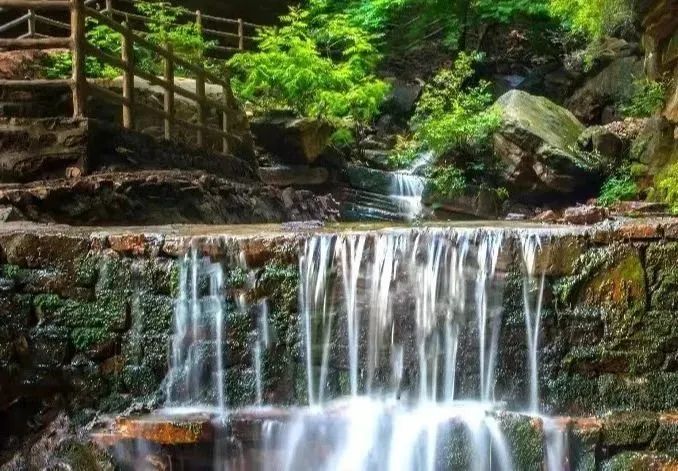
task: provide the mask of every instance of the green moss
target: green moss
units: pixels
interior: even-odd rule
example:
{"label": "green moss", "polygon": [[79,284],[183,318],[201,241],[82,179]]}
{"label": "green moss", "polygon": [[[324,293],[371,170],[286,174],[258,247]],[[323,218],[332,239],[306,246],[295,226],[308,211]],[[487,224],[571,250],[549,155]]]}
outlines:
{"label": "green moss", "polygon": [[74,471],[111,470],[114,468],[111,458],[103,451],[90,443],[84,443],[74,439],[66,439],[58,444],[57,448],[54,452],[52,459],[60,464],[53,469],[68,469]]}
{"label": "green moss", "polygon": [[75,280],[77,285],[87,287],[93,287],[96,283],[99,270],[99,259],[97,256],[89,255],[76,262],[75,273]]}
{"label": "green moss", "polygon": [[661,421],[659,427],[650,447],[651,450],[669,453],[674,456],[678,457],[678,424],[674,421]]}
{"label": "green moss", "polygon": [[646,251],[646,262],[648,279],[651,295],[651,305],[653,309],[670,310],[675,311],[678,307],[678,268],[675,262],[678,258],[678,243],[674,242],[669,242],[651,244]]}
{"label": "green moss", "polygon": [[649,444],[656,432],[658,427],[658,418],[656,414],[645,412],[634,412],[632,413],[621,413],[606,417],[602,432],[602,445],[610,447],[636,447]]}
{"label": "green moss", "polygon": [[669,166],[655,178],[655,190],[651,196],[652,199],[661,201],[667,204],[673,213],[678,214],[678,163]]}
{"label": "green moss", "polygon": [[508,447],[512,452],[514,469],[527,470],[541,470],[544,456],[543,441],[543,434],[535,425],[530,417],[514,415],[504,415],[500,417],[500,425],[506,437],[508,443]]}
{"label": "green moss", "polygon": [[638,452],[625,452],[614,456],[602,464],[602,471],[641,471],[667,469],[674,469],[673,466],[678,466],[678,462],[665,455],[656,455]]}
{"label": "green moss", "polygon": [[21,272],[21,267],[16,265],[6,264],[0,266],[0,277],[16,280],[19,276]]}

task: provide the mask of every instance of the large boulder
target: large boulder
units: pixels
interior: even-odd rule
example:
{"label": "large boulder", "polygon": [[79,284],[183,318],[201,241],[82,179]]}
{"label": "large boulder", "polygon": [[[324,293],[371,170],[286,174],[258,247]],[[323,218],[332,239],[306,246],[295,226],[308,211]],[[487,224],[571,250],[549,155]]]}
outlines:
{"label": "large boulder", "polygon": [[630,56],[616,59],[595,75],[584,82],[566,102],[566,106],[580,121],[591,124],[603,121],[610,122],[618,119],[620,115],[617,107],[629,97],[633,90],[633,82],[643,74],[643,60],[638,57]]}
{"label": "large boulder", "polygon": [[633,143],[631,149],[631,155],[634,161],[638,162],[643,165],[644,173],[646,177],[640,184],[645,187],[652,186],[654,178],[661,173],[664,169],[678,161],[678,139],[676,139],[676,127],[666,119],[660,116],[656,116],[648,120],[638,136]]}
{"label": "large boulder", "polygon": [[321,156],[328,146],[334,130],[333,126],[325,120],[310,118],[298,118],[286,113],[272,114],[251,120],[251,127],[256,143],[270,153],[276,162],[288,164],[307,164],[312,163]]}
{"label": "large boulder", "polygon": [[513,197],[518,200],[533,201],[543,197],[570,195],[587,189],[592,181],[600,180],[599,171],[603,164],[598,156],[587,154],[579,154],[575,151],[578,139],[585,128],[569,111],[542,97],[534,96],[522,91],[513,90],[498,99],[496,103],[502,113],[502,124],[494,136],[494,150],[505,165],[505,173],[506,185]]}

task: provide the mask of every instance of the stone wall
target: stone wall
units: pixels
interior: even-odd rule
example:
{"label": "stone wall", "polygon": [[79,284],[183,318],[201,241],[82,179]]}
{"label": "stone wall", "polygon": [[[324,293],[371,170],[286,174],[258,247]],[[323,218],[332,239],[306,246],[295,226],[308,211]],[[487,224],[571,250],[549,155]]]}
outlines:
{"label": "stone wall", "polygon": [[[0,423],[6,424],[0,433],[1,450],[15,450],[52,420],[58,412],[67,411],[76,426],[88,422],[98,413],[118,413],[133,405],[136,411],[152,409],[162,401],[174,296],[178,278],[178,261],[192,244],[201,252],[223,262],[232,295],[242,292],[250,300],[268,298],[274,343],[264,358],[264,399],[272,404],[304,403],[305,389],[297,306],[298,272],[297,254],[305,235],[274,226],[250,227],[225,238],[229,228],[206,228],[198,234],[167,227],[130,231],[110,229],[105,232],[55,226],[7,225],[0,228]],[[649,450],[657,454],[675,453],[678,420],[669,411],[678,409],[678,273],[674,267],[678,252],[678,219],[667,219],[598,227],[579,235],[556,238],[549,243],[538,263],[548,274],[541,349],[540,387],[545,409],[552,414],[569,416],[580,461],[645,459],[634,455],[619,455],[624,450]],[[523,408],[528,382],[521,284],[517,266],[519,252],[513,249],[501,265],[506,274],[502,339],[498,359],[496,396],[507,399],[510,409]],[[240,312],[231,301],[227,305],[230,365],[227,375],[227,394],[234,406],[255,402],[254,370],[247,347],[257,327],[255,314]],[[460,393],[473,396],[477,377],[475,355],[472,330],[461,342],[458,377]],[[227,263],[241,249],[257,280],[253,287],[245,288],[245,272]],[[331,390],[344,392],[346,371],[334,363]],[[416,381],[417,369],[406,369],[407,381]],[[596,419],[611,410],[614,414]]]}

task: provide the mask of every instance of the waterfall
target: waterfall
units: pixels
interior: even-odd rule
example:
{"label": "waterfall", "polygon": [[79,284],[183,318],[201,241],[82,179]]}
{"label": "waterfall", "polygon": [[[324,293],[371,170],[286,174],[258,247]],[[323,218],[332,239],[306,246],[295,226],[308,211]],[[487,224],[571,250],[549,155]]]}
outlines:
{"label": "waterfall", "polygon": [[[443,444],[450,436],[463,437],[473,470],[516,470],[499,418],[506,407],[495,391],[504,313],[504,294],[508,280],[507,265],[515,253],[523,267],[522,291],[529,388],[525,393],[529,417],[539,416],[539,344],[546,274],[538,261],[547,238],[547,231],[526,229],[426,227],[365,232],[309,235],[302,240],[298,259],[299,281],[298,303],[301,358],[305,369],[306,403],[286,409],[285,419],[269,419],[262,424],[263,449],[276,455],[276,460],[262,469],[373,470],[379,471],[448,469],[441,463]],[[181,263],[167,389],[167,407],[212,410],[223,416],[227,413],[224,385],[226,324],[224,271],[221,265],[200,256],[193,248]],[[266,406],[263,355],[270,345],[268,300],[249,300],[243,295],[236,296],[237,309],[256,323],[256,335],[249,344],[255,376],[256,407]],[[555,420],[542,416],[547,469],[557,471],[567,460],[567,434]],[[247,271],[247,288],[255,288],[256,278],[240,254],[229,262]]]}
{"label": "waterfall", "polygon": [[407,169],[395,172],[391,175],[393,176],[390,191],[390,198],[399,203],[404,209],[410,220],[416,219],[421,213],[423,208],[422,203],[422,197],[426,184],[426,179],[421,176],[421,172],[430,164],[434,157],[434,153],[429,151],[420,154],[410,165]]}

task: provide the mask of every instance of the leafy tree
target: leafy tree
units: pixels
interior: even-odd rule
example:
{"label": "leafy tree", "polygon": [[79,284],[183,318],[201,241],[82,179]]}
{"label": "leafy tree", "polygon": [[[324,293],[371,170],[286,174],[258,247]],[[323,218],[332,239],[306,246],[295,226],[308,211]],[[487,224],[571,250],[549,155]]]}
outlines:
{"label": "leafy tree", "polygon": [[373,73],[380,56],[373,44],[373,36],[351,23],[345,14],[312,17],[310,11],[292,7],[289,13],[281,18],[281,26],[260,29],[258,39],[259,51],[237,54],[228,62],[233,72],[233,86],[237,94],[260,109],[289,109],[304,116],[322,116],[345,124],[367,121],[375,116],[388,90],[387,84],[375,77]]}
{"label": "leafy tree", "polygon": [[550,11],[556,17],[562,19],[571,30],[590,39],[596,39],[611,34],[620,27],[631,22],[634,16],[630,0],[550,0]]}

